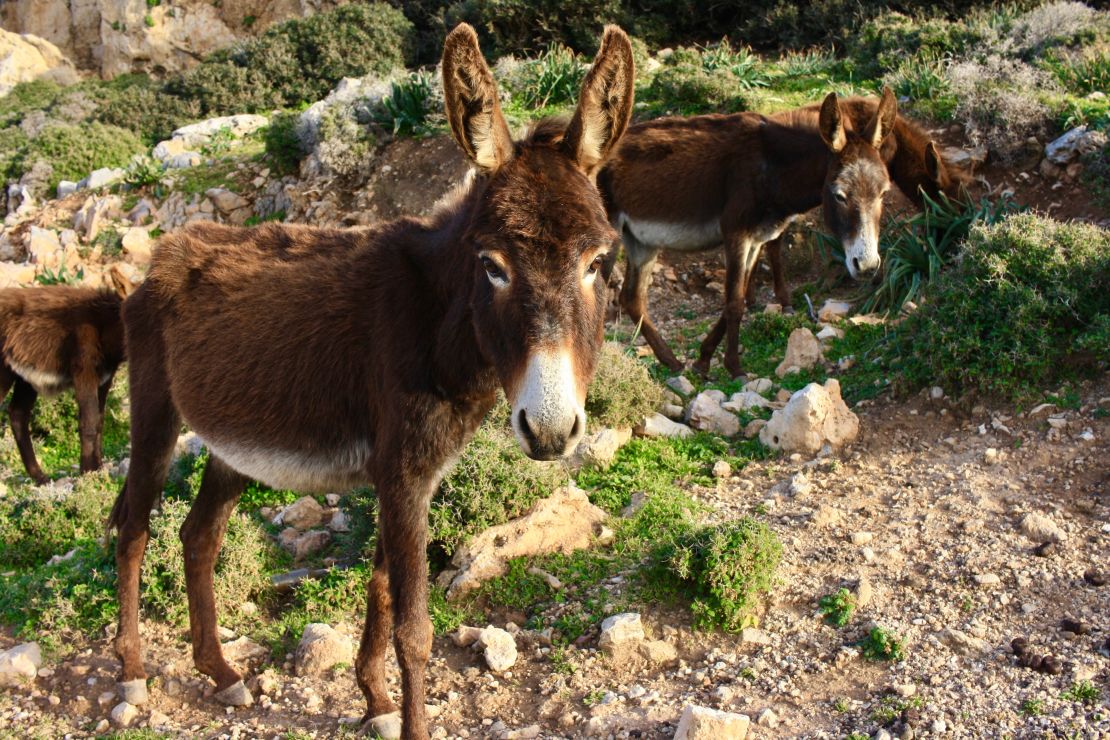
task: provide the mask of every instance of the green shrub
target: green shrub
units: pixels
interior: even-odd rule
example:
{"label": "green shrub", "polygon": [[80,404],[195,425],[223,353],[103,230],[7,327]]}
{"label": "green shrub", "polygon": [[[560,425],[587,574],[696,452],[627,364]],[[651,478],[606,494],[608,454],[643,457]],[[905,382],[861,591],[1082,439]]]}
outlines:
{"label": "green shrub", "polygon": [[[706,112],[734,112],[748,109],[749,101],[745,91],[766,82],[759,72],[745,65],[732,66],[720,63],[722,55],[713,48],[704,50],[689,47],[675,50],[667,60],[665,66],[656,73],[643,96],[650,105],[687,114]],[[739,76],[738,71],[746,76]]]}
{"label": "green shrub", "polygon": [[695,625],[704,628],[717,628],[733,632],[751,624],[753,610],[760,594],[770,590],[782,550],[781,543],[773,531],[763,523],[746,517],[720,524],[692,528],[674,535],[655,552],[654,558],[665,566],[691,598]]}
{"label": "green shrub", "polygon": [[849,621],[856,608],[856,600],[848,589],[842,588],[835,593],[824,596],[819,600],[818,609],[822,614],[826,622],[830,625],[843,628]]}
{"label": "green shrub", "polygon": [[519,103],[528,108],[544,108],[548,106],[568,106],[573,104],[577,99],[586,68],[571,50],[564,46],[556,45],[546,50],[541,56],[536,59],[523,62],[521,66],[519,88]]}
{"label": "green shrub", "polygon": [[79,545],[74,556],[54,565],[42,565],[31,570],[0,575],[0,620],[13,627],[18,635],[38,640],[45,648],[64,651],[68,644],[67,637],[98,635],[117,615],[115,562],[110,549],[88,539]]}
{"label": "green shrub", "polygon": [[21,128],[16,126],[5,128],[0,128],[0,184],[9,180],[19,179],[23,172],[23,161],[29,140]]}
{"label": "green shrub", "polygon": [[16,125],[31,111],[48,109],[57,99],[62,89],[56,83],[45,80],[35,80],[16,84],[7,95],[0,97],[0,129]]}
{"label": "green shrub", "polygon": [[658,408],[662,400],[662,389],[651,377],[645,365],[627,354],[619,344],[608,341],[601,349],[595,374],[587,395],[585,406],[590,424],[595,428],[635,426]]}
{"label": "green shrub", "polygon": [[109,82],[93,81],[82,83],[74,88],[70,95],[83,94],[96,103],[90,115],[94,120],[136,132],[148,146],[169,138],[174,130],[202,116],[199,104],[165,92],[162,83],[141,74],[127,74],[116,78]]}
{"label": "green shrub", "polygon": [[525,457],[513,435],[505,426],[506,414],[494,414],[481,426],[464,450],[452,471],[443,481],[431,505],[429,539],[448,556],[470,537],[493,525],[499,524],[520,515],[536,501],[551,494],[557,486],[567,481],[561,465],[532,462]]}
{"label": "green shrub", "polygon": [[[151,518],[151,535],[143,565],[141,602],[148,613],[176,624],[184,624],[189,616],[184,572],[185,558],[179,532],[192,503],[178,499],[168,498],[162,501],[161,510]],[[234,609],[244,602],[258,597],[268,585],[268,573],[273,570],[275,555],[272,543],[256,521],[241,512],[234,512],[229,520],[227,531],[215,570],[215,592],[218,606],[229,617],[237,613]]]}
{"label": "green shrub", "polygon": [[1059,83],[1069,92],[1084,96],[1094,92],[1103,92],[1110,89],[1110,49],[1106,48],[1086,49],[1081,53],[1069,55],[1049,55],[1042,61],[1042,65],[1051,72]]}
{"label": "green shrub", "polygon": [[374,113],[374,119],[376,123],[394,134],[413,136],[425,133],[429,130],[427,119],[438,110],[438,101],[435,94],[436,82],[432,74],[425,72],[415,72],[400,80],[394,80],[391,84],[391,93],[383,98]]}
{"label": "green shrub", "polygon": [[118,492],[119,486],[105,471],[85,475],[75,480],[72,492],[55,492],[50,489],[38,489],[22,500],[3,499],[0,503],[0,568],[29,568],[40,565],[54,556],[66,553],[80,540],[94,540],[103,533],[104,523]]}
{"label": "green shrub", "polygon": [[947,61],[935,56],[917,55],[907,57],[883,78],[885,84],[889,85],[900,98],[908,98],[910,107],[918,114],[940,121],[950,120],[955,112],[958,102],[951,90],[951,85],[945,73]]}
{"label": "green shrub", "polygon": [[871,660],[883,660],[895,662],[901,662],[904,658],[905,641],[890,631],[880,627],[873,627],[858,644],[864,657]]}
{"label": "green shrub", "polygon": [[196,101],[204,115],[266,111],[276,107],[293,107],[323,98],[342,77],[362,77],[372,73],[385,75],[395,68],[403,67],[410,53],[412,26],[399,11],[383,3],[345,5],[330,11],[274,25],[260,36],[229,50],[220,51],[167,84],[167,91],[187,101]]}
{"label": "green shrub", "polygon": [[955,268],[944,275],[927,294],[923,305],[900,325],[892,351],[901,357],[903,384],[910,389],[936,384],[956,392],[969,390],[1016,399],[1029,397],[1064,378],[1105,365],[1110,359],[1110,345],[1105,342],[1110,311],[1110,232],[1088,224],[1059,222],[1030,214],[1020,214],[992,226],[976,226],[965,243]]}
{"label": "green shrub", "polygon": [[451,4],[447,14],[447,27],[461,21],[468,21],[492,40],[494,53],[500,55],[537,53],[560,42],[579,52],[594,52],[605,23],[620,22],[624,14],[622,0],[466,0]]}
{"label": "green shrub", "polygon": [[54,190],[60,180],[81,180],[94,170],[105,167],[122,167],[128,164],[132,157],[146,148],[133,132],[117,127],[94,122],[75,125],[57,124],[48,126],[27,144],[26,167],[39,160],[53,167],[53,175],[49,187]]}
{"label": "green shrub", "polygon": [[859,63],[862,74],[876,76],[895,70],[914,59],[948,59],[961,56],[985,41],[988,34],[985,30],[963,21],[950,21],[944,18],[914,18],[895,11],[880,14],[864,23],[848,42],[848,53]]}

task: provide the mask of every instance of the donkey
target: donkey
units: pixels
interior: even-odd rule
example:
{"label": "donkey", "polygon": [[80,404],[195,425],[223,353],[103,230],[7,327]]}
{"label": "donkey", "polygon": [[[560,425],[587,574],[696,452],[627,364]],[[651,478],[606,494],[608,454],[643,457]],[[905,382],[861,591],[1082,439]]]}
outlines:
{"label": "donkey", "polygon": [[[694,369],[705,375],[716,346],[726,337],[725,366],[732,376],[740,375],[739,328],[751,275],[763,245],[776,240],[794,218],[823,203],[826,225],[844,246],[848,271],[854,279],[866,279],[880,268],[878,238],[883,196],[889,188],[891,171],[914,198],[919,184],[946,181],[948,170],[931,142],[914,149],[917,138],[903,148],[892,132],[916,132],[914,127],[899,117],[893,91],[886,87],[879,102],[851,98],[843,103],[831,92],[821,104],[769,116],[752,113],[665,118],[634,125],[598,179],[612,223],[620,232],[628,259],[620,298],[623,309],[639,327],[660,362],[675,372],[683,367],[647,315],[646,304],[652,268],[661,248],[695,252],[724,245],[726,268],[726,294],[723,314],[704,341]],[[770,257],[778,299],[788,302],[779,253],[773,250]],[[907,159],[889,171],[887,164],[899,152]]]}
{"label": "donkey", "polygon": [[455,139],[477,171],[427,219],[407,218],[366,228],[341,230],[269,224],[248,230],[201,223],[161,239],[146,281],[123,307],[131,355],[132,465],[108,522],[118,530],[117,555],[120,616],[115,648],[121,661],[120,694],[133,704],[147,700],[138,632],[139,575],[152,506],[162,491],[180,422],[185,421],[203,440],[211,453],[196,500],[182,528],[193,653],[196,668],[216,680],[216,699],[231,705],[249,704],[253,697],[220,652],[212,571],[230,515],[248,479],[297,490],[333,490],[374,483],[381,512],[366,619],[354,673],[371,718],[394,710],[385,681],[385,654],[391,634],[402,673],[404,737],[426,738],[425,669],[433,639],[427,611],[427,523],[429,500],[502,388],[512,406],[511,424],[522,450],[533,459],[552,460],[573,450],[587,428],[583,402],[602,341],[607,288],[597,273],[615,237],[593,179],[627,127],[633,101],[634,66],[629,39],[619,28],[608,26],[569,123],[542,122],[522,141],[514,142],[500,108],[497,87],[472,28],[462,23],[446,37],[442,69],[447,118]]}
{"label": "donkey", "polygon": [[74,389],[78,406],[80,443],[80,469],[83,474],[100,468],[104,408],[116,371],[125,358],[124,332],[121,320],[121,302],[131,291],[131,282],[114,270],[110,273],[115,290],[60,286],[0,289],[0,399],[15,385],[8,411],[12,432],[28,475],[40,486],[49,480],[37,461],[30,433],[31,414],[39,394],[53,396],[69,388]]}

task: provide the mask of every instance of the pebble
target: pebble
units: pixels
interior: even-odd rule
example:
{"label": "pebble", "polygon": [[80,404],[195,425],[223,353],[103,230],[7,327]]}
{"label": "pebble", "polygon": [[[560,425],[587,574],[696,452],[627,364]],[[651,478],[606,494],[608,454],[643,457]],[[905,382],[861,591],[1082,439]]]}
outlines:
{"label": "pebble", "polygon": [[851,541],[853,545],[860,546],[868,544],[873,540],[873,536],[872,532],[862,531],[851,533]]}

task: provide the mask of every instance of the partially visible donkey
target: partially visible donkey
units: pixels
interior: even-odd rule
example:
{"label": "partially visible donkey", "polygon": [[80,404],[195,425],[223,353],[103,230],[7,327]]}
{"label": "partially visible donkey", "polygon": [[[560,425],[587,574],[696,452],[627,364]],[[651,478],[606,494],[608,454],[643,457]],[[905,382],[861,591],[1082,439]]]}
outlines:
{"label": "partially visible donkey", "polygon": [[22,460],[29,476],[40,485],[48,480],[36,458],[30,433],[31,414],[39,393],[49,397],[70,388],[75,390],[79,413],[80,455],[80,472],[89,472],[100,468],[104,405],[117,369],[125,357],[124,334],[121,318],[121,302],[131,290],[131,282],[114,269],[110,273],[115,291],[65,286],[0,289],[0,399],[14,386],[9,411],[11,427]]}
{"label": "partially visible donkey", "polygon": [[123,307],[130,352],[132,465],[109,522],[119,530],[117,553],[120,618],[115,650],[122,661],[119,692],[133,704],[147,699],[138,628],[139,577],[152,507],[162,490],[182,420],[204,440],[211,454],[195,502],[182,528],[194,664],[216,682],[216,700],[237,706],[253,701],[240,673],[224,659],[218,635],[212,573],[229,518],[249,478],[297,490],[336,490],[374,482],[379,504],[380,522],[365,625],[355,668],[356,681],[367,699],[367,719],[395,709],[387,691],[385,653],[392,638],[401,670],[404,738],[426,738],[425,679],[433,632],[427,611],[427,538],[429,502],[438,485],[503,388],[512,408],[512,424],[524,453],[544,461],[568,454],[585,433],[584,399],[603,339],[606,290],[598,268],[616,237],[592,178],[626,129],[632,105],[634,73],[630,41],[621,30],[608,27],[570,123],[542,122],[522,141],[513,141],[500,107],[497,89],[472,28],[461,24],[445,40],[442,70],[447,117],[458,143],[479,172],[426,219],[407,218],[366,228],[342,230],[270,224],[250,230],[199,223],[161,239],[147,280]]}

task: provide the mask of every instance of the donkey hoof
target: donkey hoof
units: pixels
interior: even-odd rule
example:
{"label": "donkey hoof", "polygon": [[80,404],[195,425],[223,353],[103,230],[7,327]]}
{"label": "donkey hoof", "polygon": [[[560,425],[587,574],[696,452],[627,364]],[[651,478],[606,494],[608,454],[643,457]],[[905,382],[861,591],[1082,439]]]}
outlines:
{"label": "donkey hoof", "polygon": [[214,696],[217,701],[226,705],[235,707],[248,706],[253,703],[253,697],[243,681],[240,680],[223,690],[216,693]]}
{"label": "donkey hoof", "polygon": [[122,701],[135,705],[141,705],[147,702],[149,698],[146,680],[141,678],[127,681],[122,681],[117,683],[117,693]]}

